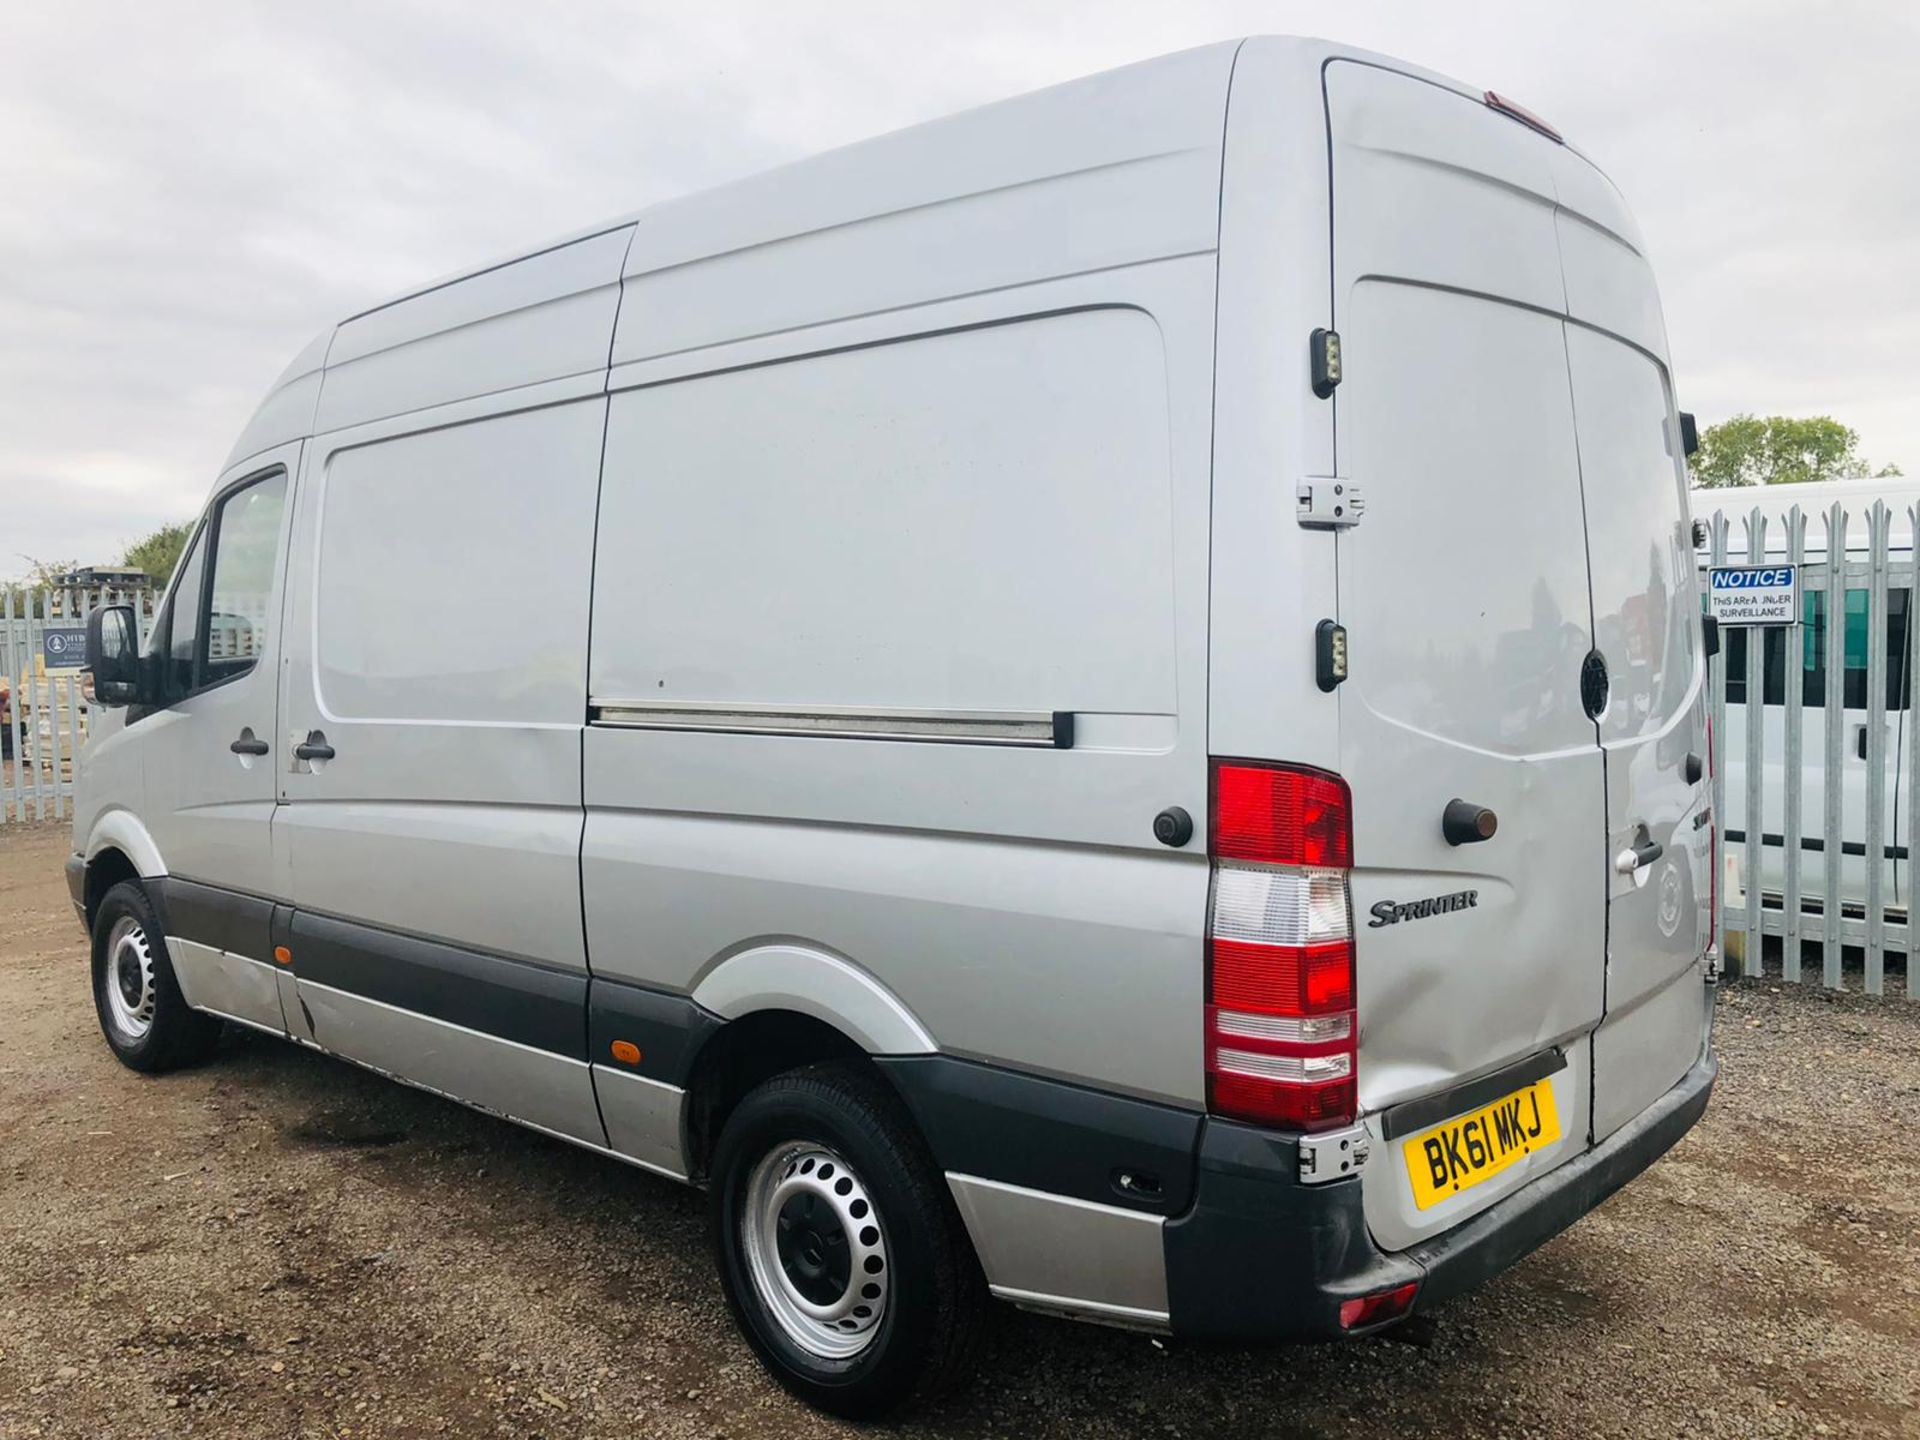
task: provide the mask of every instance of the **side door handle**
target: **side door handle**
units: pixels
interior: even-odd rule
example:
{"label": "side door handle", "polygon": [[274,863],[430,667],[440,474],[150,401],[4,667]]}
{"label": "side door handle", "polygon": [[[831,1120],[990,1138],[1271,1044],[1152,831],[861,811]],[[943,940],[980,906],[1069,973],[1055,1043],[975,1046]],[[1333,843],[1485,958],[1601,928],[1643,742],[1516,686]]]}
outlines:
{"label": "side door handle", "polygon": [[300,760],[331,760],[335,755],[335,750],[327,741],[322,731],[315,729],[309,732],[305,740],[295,745],[293,749],[293,755]]}
{"label": "side door handle", "polygon": [[257,738],[250,727],[244,727],[238,737],[230,743],[229,750],[236,755],[255,757],[266,756],[271,748],[266,741]]}

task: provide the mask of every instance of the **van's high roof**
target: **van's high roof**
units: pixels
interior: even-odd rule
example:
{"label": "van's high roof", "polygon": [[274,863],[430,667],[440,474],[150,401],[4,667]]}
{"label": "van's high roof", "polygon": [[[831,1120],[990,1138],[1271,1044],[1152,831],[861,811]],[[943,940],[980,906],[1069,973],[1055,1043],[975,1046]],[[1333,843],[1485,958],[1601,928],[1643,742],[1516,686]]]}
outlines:
{"label": "van's high roof", "polygon": [[[1488,92],[1374,52],[1313,38],[1267,36],[1225,41],[1149,60],[935,119],[785,164],[711,189],[663,201],[499,259],[453,272],[351,313],[319,334],[287,365],[236,444],[228,464],[311,428],[320,381],[342,327],[512,264],[573,244],[629,230],[624,279],[656,274],[775,243],[791,242],[936,206],[954,205],[1052,178],[1219,151],[1228,87],[1244,48],[1257,46],[1270,66],[1298,76],[1303,90],[1318,94],[1320,69],[1336,57],[1380,66],[1478,101]],[[1546,198],[1644,255],[1646,248],[1618,191],[1588,160],[1589,182]],[[422,334],[445,326],[445,316],[421,315]],[[1219,166],[1205,167],[1217,188]],[[381,325],[387,344],[399,338]]]}

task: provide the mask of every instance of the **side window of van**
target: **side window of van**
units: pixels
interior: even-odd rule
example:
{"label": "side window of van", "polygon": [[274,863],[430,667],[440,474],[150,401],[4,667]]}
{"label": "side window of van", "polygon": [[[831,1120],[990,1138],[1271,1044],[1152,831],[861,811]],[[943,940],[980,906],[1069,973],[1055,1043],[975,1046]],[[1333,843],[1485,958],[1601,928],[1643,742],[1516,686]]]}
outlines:
{"label": "side window of van", "polygon": [[164,693],[170,699],[181,698],[192,691],[195,659],[198,651],[199,625],[204,582],[205,541],[207,530],[204,525],[196,534],[186,555],[180,563],[177,580],[172,591],[167,614],[156,628],[156,633],[164,635]]}
{"label": "side window of van", "polygon": [[[1802,594],[1803,618],[1793,645],[1802,664],[1803,708],[1824,709],[1826,701],[1826,592],[1809,591]],[[1866,708],[1869,623],[1867,590],[1846,590],[1843,614],[1843,704],[1850,709]],[[1885,669],[1886,703],[1890,712],[1908,708],[1914,685],[1907,660],[1910,589],[1889,589]],[[1778,627],[1762,628],[1764,705],[1785,704],[1785,662],[1790,649],[1786,630]],[[1746,654],[1753,630],[1731,627],[1724,633],[1728,703],[1746,703]]]}
{"label": "side window of van", "polygon": [[[163,658],[163,687],[168,705],[252,670],[264,648],[272,618],[273,584],[287,481],[284,472],[276,472],[223,496],[191,542],[163,614],[154,625],[155,649]],[[211,585],[207,580],[211,551]]]}
{"label": "side window of van", "polygon": [[214,514],[212,579],[199,681],[200,688],[231,679],[252,670],[264,648],[270,626],[275,568],[287,482],[284,471],[262,479],[225,497]]}

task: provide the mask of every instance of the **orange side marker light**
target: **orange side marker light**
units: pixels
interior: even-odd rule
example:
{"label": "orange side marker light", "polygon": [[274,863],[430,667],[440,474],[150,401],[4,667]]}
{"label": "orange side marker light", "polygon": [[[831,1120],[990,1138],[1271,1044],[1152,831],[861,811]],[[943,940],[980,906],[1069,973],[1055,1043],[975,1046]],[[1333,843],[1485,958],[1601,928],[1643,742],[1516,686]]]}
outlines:
{"label": "orange side marker light", "polygon": [[273,956],[276,962],[282,965],[291,965],[293,957],[289,948],[283,945],[274,947]]}
{"label": "orange side marker light", "polygon": [[638,1046],[628,1040],[614,1040],[610,1047],[613,1058],[625,1064],[638,1065],[642,1058],[642,1053]]}

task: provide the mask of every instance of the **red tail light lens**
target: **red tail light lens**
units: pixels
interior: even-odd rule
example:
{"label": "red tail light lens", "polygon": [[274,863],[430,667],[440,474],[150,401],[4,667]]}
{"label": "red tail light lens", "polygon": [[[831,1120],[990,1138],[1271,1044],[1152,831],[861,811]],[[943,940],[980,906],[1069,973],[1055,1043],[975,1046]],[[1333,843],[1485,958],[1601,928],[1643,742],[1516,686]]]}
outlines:
{"label": "red tail light lens", "polygon": [[1209,1106],[1214,1113],[1271,1126],[1313,1131],[1352,1122],[1357,1111],[1354,954],[1347,874],[1352,852],[1349,791],[1339,776],[1298,768],[1215,762],[1213,789],[1213,888],[1209,914],[1206,1028]]}
{"label": "red tail light lens", "polygon": [[1337,776],[1313,770],[1287,769],[1215,762],[1212,853],[1216,859],[1235,859],[1282,865],[1344,867],[1351,866],[1350,795],[1346,783]]}

